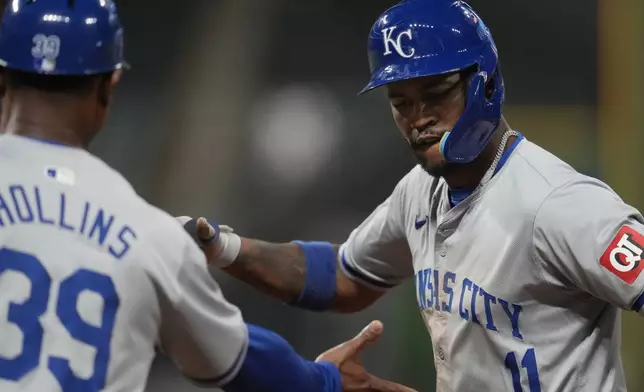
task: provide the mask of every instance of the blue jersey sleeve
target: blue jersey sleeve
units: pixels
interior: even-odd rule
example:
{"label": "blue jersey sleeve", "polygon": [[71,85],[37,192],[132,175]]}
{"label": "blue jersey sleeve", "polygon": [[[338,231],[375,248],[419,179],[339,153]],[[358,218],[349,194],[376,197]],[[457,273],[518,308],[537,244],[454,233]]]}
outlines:
{"label": "blue jersey sleeve", "polygon": [[326,362],[312,362],[304,359],[294,351],[287,341],[280,336],[270,331],[254,325],[247,324],[249,340],[248,350],[243,358],[243,362],[236,376],[221,388],[227,392],[244,392],[248,391],[277,392],[301,391],[314,392],[342,392],[340,372],[334,364]]}

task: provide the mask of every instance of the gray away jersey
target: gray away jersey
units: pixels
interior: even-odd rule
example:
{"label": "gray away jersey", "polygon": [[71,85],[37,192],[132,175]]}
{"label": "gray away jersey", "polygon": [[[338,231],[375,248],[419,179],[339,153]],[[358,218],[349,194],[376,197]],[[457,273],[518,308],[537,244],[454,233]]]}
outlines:
{"label": "gray away jersey", "polygon": [[143,391],[156,345],[182,363],[191,362],[190,368],[216,383],[224,383],[235,375],[246,353],[247,331],[239,310],[227,302],[207,270],[205,257],[175,219],[145,202],[119,174],[85,151],[14,136],[0,136],[0,391],[40,392]]}
{"label": "gray away jersey", "polygon": [[643,215],[623,202],[606,184],[577,172],[553,155],[524,139],[490,182],[450,210],[446,183],[416,167],[401,180],[390,197],[361,224],[340,248],[341,265],[346,275],[373,288],[389,288],[412,276],[416,283],[418,304],[432,339],[438,392],[573,392],[617,392],[626,390],[620,355],[620,309],[642,311],[644,283],[642,255],[644,247]]}

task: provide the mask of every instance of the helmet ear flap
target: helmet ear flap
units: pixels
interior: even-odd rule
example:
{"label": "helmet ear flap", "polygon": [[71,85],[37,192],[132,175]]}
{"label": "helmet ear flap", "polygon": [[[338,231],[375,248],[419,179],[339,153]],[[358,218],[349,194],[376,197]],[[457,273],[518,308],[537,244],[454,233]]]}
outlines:
{"label": "helmet ear flap", "polygon": [[498,63],[486,87],[486,99],[489,101],[494,101],[498,100],[497,94],[503,94],[504,88],[503,83],[503,79],[501,75],[500,64]]}
{"label": "helmet ear flap", "polygon": [[497,66],[492,74],[492,78],[487,86],[490,90],[489,96],[486,96],[487,104],[487,115],[491,118],[500,118],[502,114],[502,108],[505,98],[505,90],[503,78],[500,69],[498,65]]}
{"label": "helmet ear flap", "polygon": [[493,75],[492,77],[485,87],[485,97],[487,101],[491,100],[496,90],[496,85],[495,87],[496,81]]}
{"label": "helmet ear flap", "polygon": [[475,97],[469,97],[472,84],[477,74],[482,74],[484,86],[482,90],[485,101],[499,101],[498,95],[503,93],[503,80],[500,71],[500,65],[497,64],[497,66],[491,76],[484,72],[479,72],[479,66],[477,65],[471,67],[463,71],[463,77],[467,79],[466,85],[468,90],[465,91],[468,93],[467,100]]}
{"label": "helmet ear flap", "polygon": [[467,113],[471,111],[474,104],[481,102],[483,97],[487,92],[487,87],[489,86],[487,74],[483,71],[477,71],[469,77],[466,94],[466,107],[464,111]]}
{"label": "helmet ear flap", "polygon": [[452,130],[444,138],[441,143],[441,153],[448,161],[456,163],[468,163],[474,160],[490,139],[500,121],[501,102],[503,95],[503,84],[499,74],[495,71],[492,78],[485,72],[478,69],[468,78],[465,109]]}

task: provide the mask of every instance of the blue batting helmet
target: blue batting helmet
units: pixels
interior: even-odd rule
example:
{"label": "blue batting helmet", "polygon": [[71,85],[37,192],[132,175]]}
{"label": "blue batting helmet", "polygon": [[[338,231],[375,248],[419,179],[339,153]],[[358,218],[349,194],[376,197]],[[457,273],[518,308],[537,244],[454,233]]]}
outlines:
{"label": "blue batting helmet", "polygon": [[451,0],[404,0],[383,13],[372,27],[368,40],[368,50],[371,80],[360,94],[389,83],[412,78],[448,73],[475,67],[475,71],[469,82],[466,107],[453,129],[444,135],[441,144],[441,153],[449,162],[468,163],[475,159],[489,141],[501,121],[501,108],[504,98],[504,85],[499,66],[497,49],[490,32],[481,19],[466,2]]}
{"label": "blue batting helmet", "polygon": [[4,12],[0,27],[0,66],[19,71],[52,75],[92,75],[111,72],[126,66],[123,51],[123,31],[114,2],[110,0],[10,0]]}

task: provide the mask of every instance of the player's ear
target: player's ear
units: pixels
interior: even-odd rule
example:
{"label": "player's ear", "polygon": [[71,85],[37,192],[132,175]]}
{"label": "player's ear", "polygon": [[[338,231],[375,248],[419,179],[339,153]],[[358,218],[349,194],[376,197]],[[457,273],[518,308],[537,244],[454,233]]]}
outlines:
{"label": "player's ear", "polygon": [[107,107],[110,101],[113,89],[119,82],[121,78],[122,72],[121,70],[117,70],[101,78],[99,82],[98,93],[99,102],[103,107]]}
{"label": "player's ear", "polygon": [[122,69],[118,69],[111,74],[111,81],[110,79],[111,88],[115,88],[118,83],[119,83],[122,77],[123,72]]}

